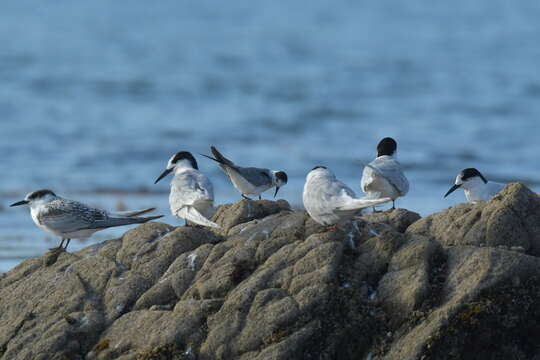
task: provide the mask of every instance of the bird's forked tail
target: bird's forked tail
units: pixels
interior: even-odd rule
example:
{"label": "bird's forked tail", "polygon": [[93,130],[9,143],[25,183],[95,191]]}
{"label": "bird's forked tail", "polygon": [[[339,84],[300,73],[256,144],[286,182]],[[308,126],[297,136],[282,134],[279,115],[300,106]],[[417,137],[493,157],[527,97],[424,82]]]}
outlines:
{"label": "bird's forked tail", "polygon": [[361,198],[354,198],[356,199],[351,199],[351,200],[348,204],[338,207],[337,210],[344,211],[354,210],[358,210],[369,207],[392,201],[392,199],[390,198],[375,199]]}

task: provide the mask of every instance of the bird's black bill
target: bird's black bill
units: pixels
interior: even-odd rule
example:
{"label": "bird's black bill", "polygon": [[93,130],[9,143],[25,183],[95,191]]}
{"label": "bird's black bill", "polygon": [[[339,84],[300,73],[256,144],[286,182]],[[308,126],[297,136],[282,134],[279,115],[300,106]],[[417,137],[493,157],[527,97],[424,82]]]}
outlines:
{"label": "bird's black bill", "polygon": [[160,180],[166,176],[171,172],[172,172],[172,169],[166,169],[156,180],[154,184],[157,184]]}
{"label": "bird's black bill", "polygon": [[281,187],[276,187],[275,193],[274,194],[274,198],[275,198],[280,188]]}
{"label": "bird's black bill", "polygon": [[453,185],[449,190],[444,196],[445,197],[446,197],[453,192],[459,188],[460,188],[460,185]]}
{"label": "bird's black bill", "polygon": [[10,207],[25,205],[29,203],[27,200],[21,200],[23,201],[16,202],[10,205]]}

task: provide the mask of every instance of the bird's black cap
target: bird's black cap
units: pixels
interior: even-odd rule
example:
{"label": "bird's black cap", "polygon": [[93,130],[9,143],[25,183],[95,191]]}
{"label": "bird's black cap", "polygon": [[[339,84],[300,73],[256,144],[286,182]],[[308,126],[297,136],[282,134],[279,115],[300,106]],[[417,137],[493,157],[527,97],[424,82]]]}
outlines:
{"label": "bird's black cap", "polygon": [[198,165],[196,160],[190,152],[183,151],[175,154],[171,161],[171,163],[176,164],[178,161],[186,159],[189,160],[193,168],[198,170]]}
{"label": "bird's black cap", "polygon": [[395,140],[389,137],[386,137],[380,141],[377,147],[377,157],[385,155],[389,155],[389,156],[393,155],[396,151],[397,147],[397,144]]}
{"label": "bird's black cap", "polygon": [[38,190],[31,193],[27,195],[28,200],[35,200],[43,197],[47,195],[57,196],[56,195],[53,191],[52,191],[48,189],[40,189],[42,190]]}
{"label": "bird's black cap", "polygon": [[462,170],[460,174],[460,178],[464,181],[474,177],[479,177],[484,181],[482,182],[487,183],[487,181],[483,175],[475,168],[467,168],[463,170]]}

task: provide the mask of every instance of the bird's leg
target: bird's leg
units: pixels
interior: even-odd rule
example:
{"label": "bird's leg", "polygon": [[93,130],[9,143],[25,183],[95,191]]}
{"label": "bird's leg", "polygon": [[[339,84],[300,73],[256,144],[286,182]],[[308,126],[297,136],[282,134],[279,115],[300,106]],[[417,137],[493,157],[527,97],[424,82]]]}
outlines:
{"label": "bird's leg", "polygon": [[259,200],[262,200],[262,196],[260,194],[259,196]]}
{"label": "bird's leg", "polygon": [[69,238],[65,239],[67,240],[66,244],[64,248],[64,250],[67,250],[67,248],[69,244],[71,239]]}
{"label": "bird's leg", "polygon": [[395,200],[392,200],[392,210],[396,209],[395,208]]}
{"label": "bird's leg", "polygon": [[183,219],[185,220],[185,227],[189,227],[188,220],[187,219]]}
{"label": "bird's leg", "polygon": [[58,247],[50,248],[49,250],[57,251],[63,249],[63,245],[65,240],[67,239],[63,238],[62,237],[60,245]]}
{"label": "bird's leg", "polygon": [[378,213],[383,211],[381,211],[377,210],[375,206],[373,206],[373,213]]}
{"label": "bird's leg", "polygon": [[251,200],[251,199],[243,194],[242,193],[242,197],[247,200]]}

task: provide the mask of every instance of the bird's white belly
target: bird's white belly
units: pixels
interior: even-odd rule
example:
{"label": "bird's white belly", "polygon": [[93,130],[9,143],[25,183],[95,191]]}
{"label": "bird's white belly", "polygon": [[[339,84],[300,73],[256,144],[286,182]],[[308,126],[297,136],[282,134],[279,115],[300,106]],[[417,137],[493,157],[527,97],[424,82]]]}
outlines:
{"label": "bird's white belly", "polygon": [[385,178],[374,172],[373,172],[372,176],[371,181],[364,186],[363,191],[367,194],[369,198],[373,199],[382,198],[388,197],[394,200],[400,196],[400,194],[394,186]]}

